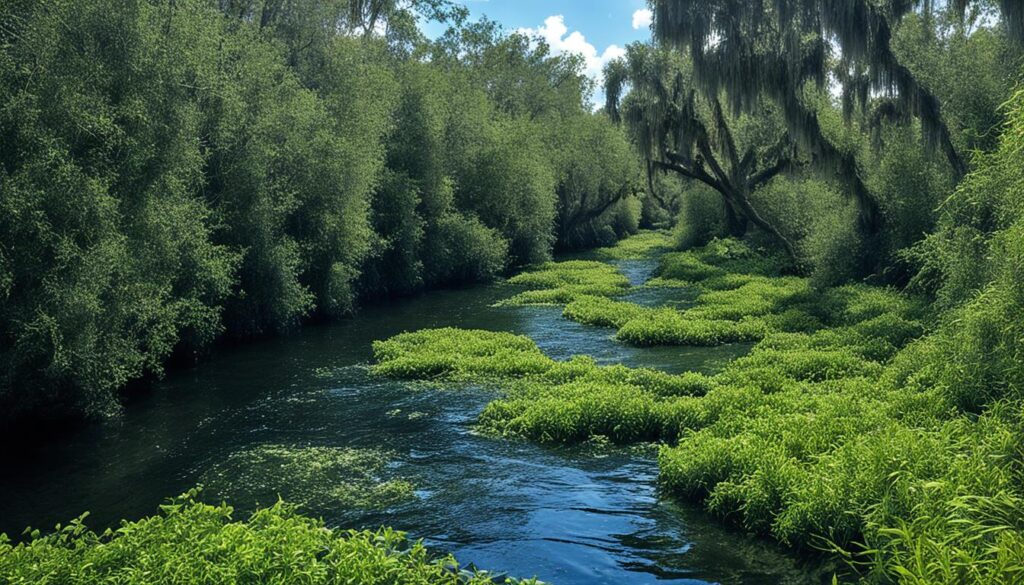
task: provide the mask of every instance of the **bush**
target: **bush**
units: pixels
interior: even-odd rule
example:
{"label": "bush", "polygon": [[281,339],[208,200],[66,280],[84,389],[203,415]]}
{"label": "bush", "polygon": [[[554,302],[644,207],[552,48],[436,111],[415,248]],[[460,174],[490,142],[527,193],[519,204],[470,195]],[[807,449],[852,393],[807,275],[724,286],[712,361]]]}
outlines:
{"label": "bush", "polygon": [[484,572],[461,572],[453,557],[434,557],[418,542],[409,542],[404,534],[387,529],[375,531],[328,530],[321,521],[299,515],[294,506],[280,502],[254,513],[244,521],[233,520],[234,509],[226,505],[212,506],[197,502],[195,490],[161,506],[161,514],[133,522],[125,522],[116,530],[99,534],[89,531],[83,523],[84,516],[58,529],[57,533],[13,546],[0,537],[0,580],[14,585],[50,582],[73,583],[105,582],[158,584],[211,582],[222,583],[258,582],[262,583],[373,584],[488,584],[494,581]]}
{"label": "bush", "polygon": [[701,184],[696,184],[687,187],[680,198],[681,206],[676,222],[674,234],[676,249],[687,249],[704,245],[714,239],[726,235],[726,223],[724,203],[720,194]]}

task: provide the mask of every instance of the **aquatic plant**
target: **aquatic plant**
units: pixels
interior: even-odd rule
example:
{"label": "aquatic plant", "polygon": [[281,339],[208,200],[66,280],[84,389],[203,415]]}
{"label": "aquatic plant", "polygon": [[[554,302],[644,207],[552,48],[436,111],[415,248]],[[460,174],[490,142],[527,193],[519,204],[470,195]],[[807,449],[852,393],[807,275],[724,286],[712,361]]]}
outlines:
{"label": "aquatic plant", "polygon": [[630,287],[629,280],[616,268],[603,262],[582,260],[572,260],[560,262],[549,262],[508,279],[510,284],[527,287],[529,289],[496,304],[500,306],[538,304],[566,304],[582,295],[601,296],[614,296],[624,294]]}
{"label": "aquatic plant", "polygon": [[597,326],[619,328],[629,321],[642,315],[652,310],[634,303],[590,295],[584,295],[576,298],[567,304],[563,312],[563,316],[569,319],[580,323]]}
{"label": "aquatic plant", "polygon": [[643,313],[623,324],[616,334],[616,339],[636,346],[674,345],[712,346],[735,342],[757,341],[769,332],[763,320],[756,318],[749,318],[736,321],[725,319],[691,318],[688,313],[672,309],[659,309]]}
{"label": "aquatic plant", "polygon": [[485,379],[495,377],[514,377],[545,372],[556,363],[541,352],[534,342],[527,337],[504,332],[442,328],[400,334],[387,340],[374,342],[373,349],[377,362],[372,368],[372,373],[391,377],[413,379],[444,378],[452,380]]}
{"label": "aquatic plant", "polygon": [[[725,252],[693,254],[673,265],[680,270],[703,270],[711,276],[693,282],[663,277],[658,286],[695,286],[702,291],[694,307],[686,310],[647,307],[603,296],[573,294],[563,314],[579,322],[618,328],[617,339],[638,345],[667,344],[711,345],[733,341],[757,341],[750,353],[728,363],[717,375],[670,374],[621,366],[600,366],[583,355],[561,363],[541,357],[529,340],[510,336],[490,352],[497,360],[480,363],[476,332],[450,332],[436,349],[431,342],[405,347],[404,352],[447,355],[447,371],[491,376],[504,393],[485,407],[477,423],[482,430],[547,443],[661,443],[659,480],[666,494],[702,501],[708,510],[753,531],[798,547],[831,550],[857,567],[873,582],[898,581],[912,574],[922,583],[1015,582],[1005,576],[1024,576],[1024,525],[1020,518],[1024,426],[1018,402],[993,402],[989,411],[974,419],[956,415],[959,395],[940,381],[953,378],[939,364],[947,341],[929,335],[927,312],[920,301],[894,290],[860,284],[818,290],[801,278],[765,274],[776,270],[740,249],[731,260]],[[724,256],[727,262],[745,262],[749,273],[707,271],[698,262],[716,269]],[[465,353],[452,348],[465,343]]]}
{"label": "aquatic plant", "polygon": [[[299,515],[295,506],[281,502],[255,512],[245,520],[235,520],[233,508],[225,504],[214,506],[199,502],[195,489],[160,506],[160,513],[98,534],[85,527],[86,514],[42,538],[34,531],[28,540],[13,546],[5,536],[0,535],[0,581],[14,585],[34,585],[44,583],[105,583],[158,585],[188,583],[345,584],[378,585],[484,585],[496,582],[488,573],[462,570],[453,557],[432,554],[419,542],[409,541],[403,533],[387,529],[360,531],[326,528],[323,521]],[[503,580],[507,583],[538,583],[534,581]]]}
{"label": "aquatic plant", "polygon": [[251,447],[233,453],[204,473],[202,482],[208,493],[228,501],[266,505],[282,498],[305,509],[318,511],[355,508],[383,508],[412,499],[413,487],[409,481],[394,476],[386,470],[392,457],[381,450],[334,447],[293,446],[269,444]]}
{"label": "aquatic plant", "polygon": [[600,248],[594,251],[594,255],[598,258],[608,260],[642,259],[652,257],[663,252],[671,250],[673,246],[673,239],[670,233],[663,231],[654,231],[646,230],[621,240],[613,246]]}

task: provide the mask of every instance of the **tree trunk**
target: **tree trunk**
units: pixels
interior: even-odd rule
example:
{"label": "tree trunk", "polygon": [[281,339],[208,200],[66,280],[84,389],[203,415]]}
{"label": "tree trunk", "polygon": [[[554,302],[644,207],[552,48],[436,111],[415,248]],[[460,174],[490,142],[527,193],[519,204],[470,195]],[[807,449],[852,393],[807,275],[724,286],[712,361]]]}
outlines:
{"label": "tree trunk", "polygon": [[749,223],[748,219],[743,215],[737,212],[733,204],[730,203],[729,200],[723,197],[723,203],[725,214],[725,221],[726,233],[731,237],[739,239],[744,237],[748,231]]}
{"label": "tree trunk", "polygon": [[763,218],[752,205],[746,193],[744,192],[733,193],[732,199],[739,211],[748,219],[758,227],[778,239],[783,245],[787,253],[794,261],[798,259],[795,246],[771,223]]}

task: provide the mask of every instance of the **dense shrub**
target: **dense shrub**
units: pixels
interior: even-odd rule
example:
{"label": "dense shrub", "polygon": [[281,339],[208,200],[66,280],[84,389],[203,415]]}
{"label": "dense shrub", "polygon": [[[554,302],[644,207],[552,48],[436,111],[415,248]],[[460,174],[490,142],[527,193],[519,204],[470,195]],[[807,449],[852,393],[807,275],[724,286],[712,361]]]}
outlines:
{"label": "dense shrub", "polygon": [[300,515],[293,506],[281,502],[258,511],[245,520],[233,520],[234,510],[227,505],[213,506],[198,502],[194,491],[160,506],[162,514],[123,524],[116,530],[98,534],[87,529],[81,517],[51,535],[12,546],[4,537],[0,541],[0,579],[13,585],[53,582],[79,584],[102,582],[131,584],[216,583],[277,583],[455,585],[463,583],[482,585],[494,582],[485,572],[461,571],[453,557],[434,556],[418,542],[411,542],[401,533],[386,529],[375,531],[349,531],[326,528],[322,521]]}
{"label": "dense shrub", "polygon": [[[557,238],[575,245],[609,244],[638,229],[638,162],[618,128],[585,104],[588,86],[579,62],[517,34],[461,37],[460,29],[433,43],[415,31],[418,16],[409,3],[384,3],[377,22],[399,23],[385,35],[361,34],[360,11],[341,10],[332,3],[289,2],[265,11],[248,2],[76,2],[61,0],[52,3],[12,2],[0,7],[0,290],[0,425],[34,416],[99,415],[117,410],[116,392],[132,381],[161,375],[167,358],[195,356],[222,336],[245,337],[289,330],[309,319],[348,316],[359,301],[494,278],[512,266],[546,261]],[[460,9],[438,5],[430,14],[457,15]]]}

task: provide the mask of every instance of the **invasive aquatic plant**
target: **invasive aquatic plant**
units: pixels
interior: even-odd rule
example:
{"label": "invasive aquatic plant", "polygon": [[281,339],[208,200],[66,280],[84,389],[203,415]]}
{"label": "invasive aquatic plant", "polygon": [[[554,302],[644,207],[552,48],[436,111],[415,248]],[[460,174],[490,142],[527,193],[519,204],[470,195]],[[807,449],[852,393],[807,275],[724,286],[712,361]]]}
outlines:
{"label": "invasive aquatic plant", "polygon": [[[827,289],[814,289],[806,279],[726,272],[695,282],[702,292],[692,309],[652,308],[601,296],[579,295],[566,305],[564,316],[586,323],[618,328],[617,338],[636,344],[712,344],[741,340],[756,341],[750,354],[727,363],[714,377],[691,373],[676,375],[621,366],[603,367],[583,355],[562,363],[544,358],[529,340],[506,334],[450,331],[435,339],[432,333],[414,343],[381,346],[381,372],[392,363],[424,363],[423,372],[492,377],[504,393],[485,408],[477,422],[483,430],[547,443],[612,442],[617,444],[659,441],[660,481],[666,493],[702,501],[709,510],[753,530],[799,547],[831,549],[858,566],[874,581],[898,580],[908,575],[928,576],[922,583],[979,581],[1010,582],[1022,573],[1024,523],[1020,521],[1022,455],[1019,438],[1024,432],[1019,403],[994,403],[993,411],[973,420],[955,415],[941,362],[946,342],[927,335],[924,310],[919,301],[893,290],[859,284]],[[715,268],[713,253],[683,261],[690,268],[696,260]],[[681,280],[663,279],[665,286],[681,285]]]}
{"label": "invasive aquatic plant", "polygon": [[443,328],[422,330],[399,335],[387,340],[374,342],[373,349],[377,361],[372,370],[376,374],[400,378],[417,378],[422,379],[440,377],[459,380],[494,377],[514,377],[545,372],[556,363],[543,354],[532,340],[526,337],[503,332]]}
{"label": "invasive aquatic plant", "polygon": [[562,315],[567,318],[588,325],[618,328],[652,310],[630,302],[620,301],[604,297],[588,295],[577,297],[566,305]]}

